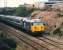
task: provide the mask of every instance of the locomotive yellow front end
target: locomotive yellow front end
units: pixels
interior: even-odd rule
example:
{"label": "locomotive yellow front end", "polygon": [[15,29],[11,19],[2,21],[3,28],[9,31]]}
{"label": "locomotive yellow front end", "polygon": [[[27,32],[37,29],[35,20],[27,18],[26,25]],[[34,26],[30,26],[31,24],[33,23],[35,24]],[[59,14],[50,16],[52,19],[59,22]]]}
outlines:
{"label": "locomotive yellow front end", "polygon": [[48,28],[47,24],[45,24],[42,22],[36,22],[32,24],[31,29],[31,30],[33,33],[38,32],[43,32],[48,29]]}

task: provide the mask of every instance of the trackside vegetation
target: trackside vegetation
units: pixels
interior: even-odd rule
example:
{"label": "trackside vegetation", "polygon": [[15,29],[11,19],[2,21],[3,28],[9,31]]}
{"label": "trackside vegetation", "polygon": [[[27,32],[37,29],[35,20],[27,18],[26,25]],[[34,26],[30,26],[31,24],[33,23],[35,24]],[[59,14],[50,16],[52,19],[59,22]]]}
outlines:
{"label": "trackside vegetation", "polygon": [[24,17],[29,15],[30,13],[25,6],[20,5],[20,6],[16,8],[16,10],[14,14],[15,15]]}
{"label": "trackside vegetation", "polygon": [[16,41],[5,34],[4,32],[0,31],[0,50],[16,50],[17,44],[16,46]]}

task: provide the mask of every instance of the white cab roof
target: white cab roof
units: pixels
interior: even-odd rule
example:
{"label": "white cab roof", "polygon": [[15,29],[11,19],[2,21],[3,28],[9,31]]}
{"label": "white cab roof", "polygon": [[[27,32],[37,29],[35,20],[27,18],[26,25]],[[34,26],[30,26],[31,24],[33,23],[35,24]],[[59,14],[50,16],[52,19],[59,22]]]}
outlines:
{"label": "white cab roof", "polygon": [[41,22],[41,20],[39,19],[30,19],[24,18],[23,21],[30,22]]}

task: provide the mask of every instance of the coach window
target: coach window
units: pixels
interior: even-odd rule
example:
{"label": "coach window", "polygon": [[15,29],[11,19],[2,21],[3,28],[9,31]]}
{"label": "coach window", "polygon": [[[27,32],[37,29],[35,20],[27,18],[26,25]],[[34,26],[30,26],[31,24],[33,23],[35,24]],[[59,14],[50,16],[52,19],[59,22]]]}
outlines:
{"label": "coach window", "polygon": [[20,21],[21,25],[23,24],[23,20]]}

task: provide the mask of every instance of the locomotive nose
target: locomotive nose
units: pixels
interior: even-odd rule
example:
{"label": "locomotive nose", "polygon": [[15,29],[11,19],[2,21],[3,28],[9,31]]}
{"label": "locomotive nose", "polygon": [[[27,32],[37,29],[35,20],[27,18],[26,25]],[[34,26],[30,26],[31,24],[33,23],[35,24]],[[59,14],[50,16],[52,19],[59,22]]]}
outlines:
{"label": "locomotive nose", "polygon": [[44,30],[44,26],[32,26],[31,29],[32,32],[40,32]]}

